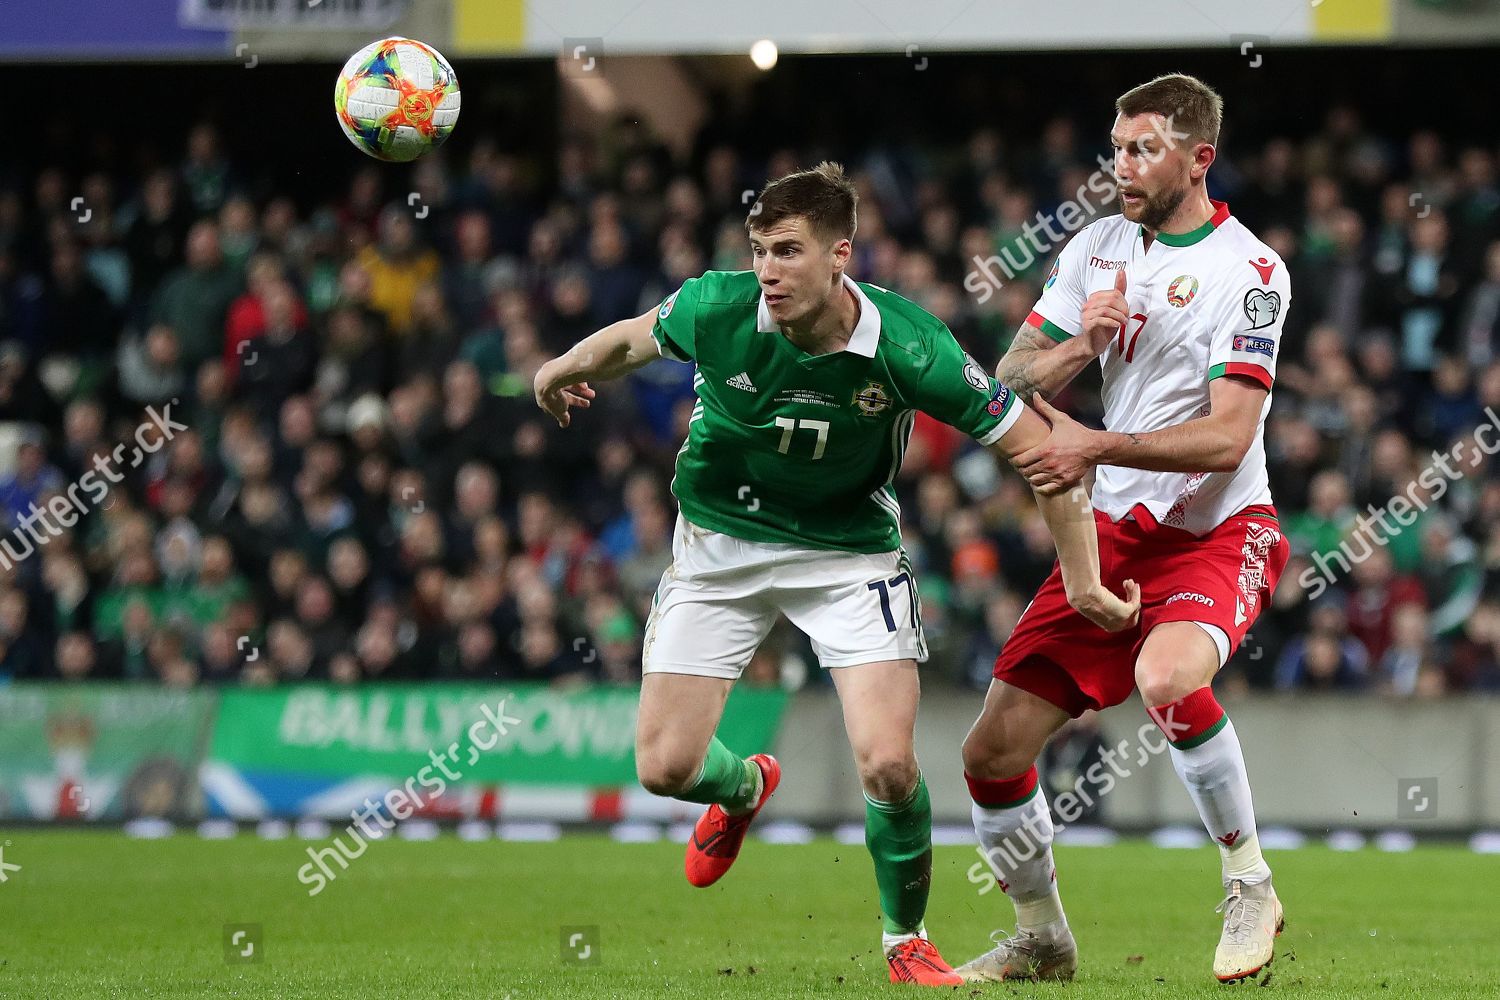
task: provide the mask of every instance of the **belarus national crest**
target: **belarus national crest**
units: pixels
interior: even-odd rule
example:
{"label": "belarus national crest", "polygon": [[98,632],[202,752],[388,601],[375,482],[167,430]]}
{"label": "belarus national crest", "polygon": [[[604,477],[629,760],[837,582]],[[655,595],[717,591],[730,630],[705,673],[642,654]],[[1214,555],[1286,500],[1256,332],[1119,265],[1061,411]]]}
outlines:
{"label": "belarus national crest", "polygon": [[1195,276],[1185,274],[1177,277],[1168,286],[1166,295],[1168,303],[1173,307],[1182,308],[1192,301],[1199,287],[1199,283]]}
{"label": "belarus national crest", "polygon": [[862,414],[868,416],[874,416],[879,414],[891,405],[891,401],[882,384],[871,380],[865,387],[854,394],[853,401],[859,408]]}

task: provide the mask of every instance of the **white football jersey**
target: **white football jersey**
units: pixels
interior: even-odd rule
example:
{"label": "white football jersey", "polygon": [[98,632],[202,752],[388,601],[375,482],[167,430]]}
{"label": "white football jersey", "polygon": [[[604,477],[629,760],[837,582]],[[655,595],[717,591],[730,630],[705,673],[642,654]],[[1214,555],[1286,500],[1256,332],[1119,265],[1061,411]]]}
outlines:
{"label": "white football jersey", "polygon": [[[1116,270],[1125,269],[1130,320],[1101,358],[1106,428],[1118,432],[1149,432],[1176,425],[1210,413],[1210,381],[1226,375],[1247,376],[1271,389],[1290,292],[1287,270],[1279,256],[1230,214],[1226,204],[1215,201],[1216,214],[1199,229],[1183,235],[1159,234],[1145,250],[1140,226],[1117,214],[1092,223],[1072,238],[1059,255],[1029,322],[1060,342],[1081,332],[1081,312],[1088,294],[1113,287]],[[1263,426],[1272,401],[1267,394],[1255,440],[1238,468],[1231,472],[1197,473],[1154,472],[1114,466],[1098,466],[1093,504],[1116,522],[1140,504],[1160,523],[1203,535],[1249,505],[1270,504]]]}

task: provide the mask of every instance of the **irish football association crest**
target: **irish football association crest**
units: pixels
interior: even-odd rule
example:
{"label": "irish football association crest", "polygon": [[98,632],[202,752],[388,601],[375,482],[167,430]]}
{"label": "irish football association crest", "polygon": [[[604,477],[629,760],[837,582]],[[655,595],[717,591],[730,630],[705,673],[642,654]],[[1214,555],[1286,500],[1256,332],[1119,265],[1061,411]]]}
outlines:
{"label": "irish football association crest", "polygon": [[864,388],[855,393],[853,400],[858,406],[862,414],[868,416],[876,416],[890,406],[891,400],[881,383],[870,381]]}

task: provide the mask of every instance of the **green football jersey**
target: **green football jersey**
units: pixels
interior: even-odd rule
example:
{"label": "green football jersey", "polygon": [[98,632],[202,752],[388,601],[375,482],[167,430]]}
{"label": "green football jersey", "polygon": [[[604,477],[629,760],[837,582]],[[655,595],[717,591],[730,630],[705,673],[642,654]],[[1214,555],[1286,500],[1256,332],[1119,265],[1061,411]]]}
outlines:
{"label": "green football jersey", "polygon": [[697,398],[671,486],[685,517],[694,524],[743,539],[862,553],[888,552],[900,546],[900,512],[893,487],[918,409],[989,445],[1000,438],[1021,414],[1013,393],[988,376],[962,349],[943,323],[913,303],[880,287],[844,279],[859,301],[860,316],[845,351],[810,356],[785,337],[767,310],[754,272],[710,272],[689,281],[661,304],[652,330],[663,356],[697,364],[694,382]]}

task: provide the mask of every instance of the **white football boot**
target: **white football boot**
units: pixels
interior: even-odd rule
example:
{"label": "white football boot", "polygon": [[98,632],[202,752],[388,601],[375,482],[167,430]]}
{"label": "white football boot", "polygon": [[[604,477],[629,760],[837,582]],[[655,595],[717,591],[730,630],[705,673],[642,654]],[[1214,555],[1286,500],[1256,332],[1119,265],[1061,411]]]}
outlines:
{"label": "white football boot", "polygon": [[1223,913],[1223,929],[1214,960],[1214,974],[1220,982],[1234,982],[1254,976],[1272,962],[1275,938],[1284,928],[1283,910],[1269,879],[1254,885],[1247,885],[1239,880],[1231,881],[1227,896],[1215,911]]}
{"label": "white football boot", "polygon": [[1070,930],[1054,938],[1043,938],[1029,931],[1019,930],[1014,936],[998,930],[991,935],[996,947],[954,970],[968,982],[991,982],[1025,980],[1047,980],[1068,981],[1073,979],[1077,966],[1077,947]]}

